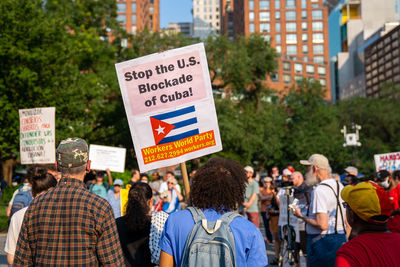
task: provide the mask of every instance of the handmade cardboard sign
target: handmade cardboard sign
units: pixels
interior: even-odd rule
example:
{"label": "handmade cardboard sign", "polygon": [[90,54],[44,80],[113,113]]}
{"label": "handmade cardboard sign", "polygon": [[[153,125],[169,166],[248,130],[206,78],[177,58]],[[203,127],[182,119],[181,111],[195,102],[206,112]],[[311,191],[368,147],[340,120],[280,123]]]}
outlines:
{"label": "handmade cardboard sign", "polygon": [[171,50],[162,53],[154,54],[116,64],[116,70],[139,166],[141,172],[176,164],[195,158],[220,151],[222,147],[212,91],[204,45],[202,43]]}
{"label": "handmade cardboard sign", "polygon": [[21,164],[32,164],[55,163],[55,107],[48,107],[47,108],[19,109],[20,127],[20,148]]}

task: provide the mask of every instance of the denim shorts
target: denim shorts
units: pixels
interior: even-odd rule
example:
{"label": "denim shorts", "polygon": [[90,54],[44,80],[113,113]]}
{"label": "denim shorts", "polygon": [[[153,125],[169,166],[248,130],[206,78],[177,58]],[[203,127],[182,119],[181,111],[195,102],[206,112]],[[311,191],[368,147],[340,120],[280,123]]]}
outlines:
{"label": "denim shorts", "polygon": [[327,234],[323,235],[315,234],[307,234],[307,266],[314,267],[334,267],[335,265],[336,253],[339,248],[347,241],[345,234]]}

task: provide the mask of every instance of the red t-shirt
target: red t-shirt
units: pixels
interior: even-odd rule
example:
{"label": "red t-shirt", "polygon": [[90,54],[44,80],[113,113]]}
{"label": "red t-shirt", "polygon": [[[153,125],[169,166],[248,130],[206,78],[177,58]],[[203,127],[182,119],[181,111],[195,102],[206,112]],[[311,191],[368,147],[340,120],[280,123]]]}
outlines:
{"label": "red t-shirt", "polygon": [[377,267],[400,266],[400,233],[366,233],[359,235],[343,245],[337,252],[336,262],[335,267]]}
{"label": "red t-shirt", "polygon": [[[396,232],[400,233],[400,215],[396,215],[389,218],[387,225],[388,229],[392,232]],[[389,191],[389,194],[391,201],[393,204],[394,209],[399,209],[400,193],[400,184],[393,189]]]}

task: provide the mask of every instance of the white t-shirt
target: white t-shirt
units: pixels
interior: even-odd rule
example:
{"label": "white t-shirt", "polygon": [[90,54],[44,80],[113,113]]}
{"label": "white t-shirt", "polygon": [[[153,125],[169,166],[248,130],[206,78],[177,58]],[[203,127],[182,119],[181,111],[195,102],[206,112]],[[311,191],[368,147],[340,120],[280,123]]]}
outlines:
{"label": "white t-shirt", "polygon": [[18,239],[20,231],[23,221],[25,213],[28,208],[29,207],[26,207],[14,213],[11,219],[10,223],[6,240],[4,251],[9,254],[15,255],[15,252]]}
{"label": "white t-shirt", "polygon": [[[166,181],[164,182],[160,185],[159,192],[160,193],[162,193],[168,190],[168,185]],[[175,187],[175,188],[181,195],[181,189],[179,185],[177,184]]]}
{"label": "white t-shirt", "polygon": [[[319,229],[308,224],[306,226],[306,232],[309,234],[335,234],[335,224],[336,218],[338,219],[337,224],[337,233],[344,233],[343,224],[343,220],[346,215],[346,211],[342,205],[343,201],[340,195],[341,190],[343,189],[343,185],[339,182],[339,192],[337,192],[337,182],[333,179],[329,179],[321,182],[312,192],[310,207],[310,213],[309,217],[314,219],[316,218],[315,213],[328,213],[328,230],[322,231]],[[337,199],[335,195],[336,194],[339,194],[339,205],[341,206],[343,217],[342,217],[339,209],[336,213],[337,205]],[[331,186],[334,190],[335,194],[331,188],[321,184],[326,184]]]}

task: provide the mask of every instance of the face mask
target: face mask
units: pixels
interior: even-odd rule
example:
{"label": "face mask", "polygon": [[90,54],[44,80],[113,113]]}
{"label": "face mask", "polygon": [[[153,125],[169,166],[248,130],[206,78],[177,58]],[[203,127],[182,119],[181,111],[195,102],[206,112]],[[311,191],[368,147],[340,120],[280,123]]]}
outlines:
{"label": "face mask", "polygon": [[26,187],[27,187],[31,185],[28,183],[23,183],[23,186]]}
{"label": "face mask", "polygon": [[381,182],[381,186],[386,189],[389,188],[390,184],[389,178],[388,177],[385,181]]}

